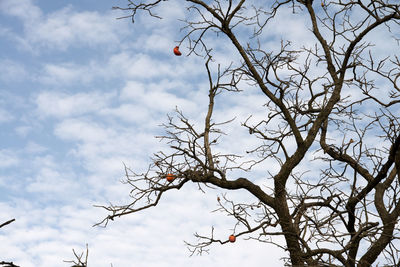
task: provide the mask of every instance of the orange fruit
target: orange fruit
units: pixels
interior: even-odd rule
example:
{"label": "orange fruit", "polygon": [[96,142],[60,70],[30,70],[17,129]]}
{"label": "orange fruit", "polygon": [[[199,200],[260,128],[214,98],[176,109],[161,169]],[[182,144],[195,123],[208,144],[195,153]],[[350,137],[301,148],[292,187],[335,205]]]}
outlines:
{"label": "orange fruit", "polygon": [[168,182],[172,182],[175,178],[175,175],[171,174],[167,174],[166,177],[166,178]]}
{"label": "orange fruit", "polygon": [[181,56],[182,54],[179,50],[179,46],[176,46],[173,50],[174,54],[177,56]]}

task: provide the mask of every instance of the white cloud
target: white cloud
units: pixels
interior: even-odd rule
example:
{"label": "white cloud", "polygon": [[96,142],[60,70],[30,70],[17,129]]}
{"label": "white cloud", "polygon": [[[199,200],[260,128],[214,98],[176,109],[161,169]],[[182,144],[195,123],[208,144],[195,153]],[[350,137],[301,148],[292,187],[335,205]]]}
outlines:
{"label": "white cloud", "polygon": [[135,53],[121,52],[110,57],[108,65],[107,72],[113,73],[117,73],[124,76],[132,78],[151,78],[168,76],[172,77],[176,76],[174,71],[168,62],[164,62],[151,57],[148,55],[139,53]]}
{"label": "white cloud", "polygon": [[9,59],[2,59],[4,60],[0,60],[0,80],[1,80],[9,82],[20,82],[26,79],[28,75],[27,71],[25,69],[24,65],[22,65],[22,64]]}
{"label": "white cloud", "polygon": [[24,150],[25,151],[28,153],[34,154],[38,154],[44,152],[48,150],[47,148],[41,145],[31,141],[29,141]]}
{"label": "white cloud", "polygon": [[[28,126],[40,121],[41,127],[20,126],[15,129],[21,136],[50,129],[57,139],[49,143],[33,141],[25,146],[24,152],[32,167],[28,168],[29,175],[19,185],[24,194],[0,209],[18,219],[7,228],[7,242],[0,242],[0,251],[13,251],[9,257],[17,264],[27,267],[40,266],[64,266],[61,260],[73,258],[71,248],[83,249],[85,242],[89,243],[89,263],[94,266],[146,266],[235,266],[245,258],[249,266],[262,265],[267,259],[271,267],[273,261],[278,262],[279,254],[272,248],[274,261],[265,252],[266,247],[257,242],[250,242],[240,239],[234,244],[212,246],[210,256],[190,258],[182,240],[195,241],[191,234],[197,231],[207,234],[212,225],[216,225],[218,238],[225,239],[230,232],[233,224],[229,219],[209,213],[215,206],[215,194],[203,195],[192,185],[180,191],[171,192],[157,208],[117,220],[104,229],[90,227],[105,215],[105,211],[91,207],[94,198],[98,205],[127,199],[130,188],[117,182],[123,175],[123,161],[139,172],[147,167],[148,157],[162,146],[154,137],[159,122],[165,122],[165,114],[171,112],[177,104],[180,109],[198,119],[202,110],[207,106],[207,83],[200,84],[196,82],[205,70],[203,62],[196,58],[172,56],[171,50],[180,34],[178,28],[167,31],[163,24],[143,35],[142,41],[130,46],[131,39],[118,43],[125,38],[122,23],[109,14],[104,15],[94,12],[77,12],[72,8],[65,8],[51,14],[40,14],[31,21],[32,25],[25,24],[25,35],[22,35],[27,45],[50,54],[53,50],[69,52],[69,48],[101,47],[97,55],[80,58],[71,58],[68,62],[47,57],[40,62],[43,67],[36,82],[40,82],[41,92],[33,94],[37,118],[32,116]],[[120,90],[106,93],[85,91],[93,82],[114,81],[118,84],[123,79],[126,84]],[[162,12],[169,14],[171,21],[181,14],[182,8],[177,1]],[[64,88],[75,84],[80,93],[70,93]],[[109,45],[121,45],[117,52],[109,53]],[[159,58],[144,54],[151,51],[161,53]],[[54,86],[53,92],[48,90],[48,85]],[[28,107],[25,112],[31,112],[32,108]],[[68,143],[65,154],[63,148]],[[35,195],[33,199],[28,194]]]}
{"label": "white cloud", "polygon": [[160,112],[164,115],[170,112],[177,106],[181,109],[186,110],[190,110],[193,112],[198,109],[199,100],[193,101],[187,97],[191,88],[188,90],[188,85],[178,82],[171,82],[167,80],[162,80],[156,83],[152,82],[146,83],[133,81],[129,81],[121,91],[120,96],[121,101],[128,102],[133,102],[147,112]]}
{"label": "white cloud", "polygon": [[17,1],[9,0],[2,0],[0,3],[0,12],[4,13],[11,16],[15,16],[21,19],[26,23],[31,23],[37,20],[41,17],[42,13],[40,9],[40,8],[33,4],[31,0],[21,0]]}
{"label": "white cloud", "polygon": [[88,121],[77,119],[69,119],[63,121],[56,126],[55,130],[55,134],[59,137],[65,140],[82,141],[89,143],[99,143],[104,141],[111,137],[115,136],[116,132],[112,129],[105,129],[100,125],[96,123]]}
{"label": "white cloud", "polygon": [[18,165],[20,161],[18,155],[17,157],[17,153],[13,151],[5,149],[1,149],[3,150],[0,150],[0,168],[7,168]]}
{"label": "white cloud", "polygon": [[106,108],[100,111],[100,115],[116,118],[126,122],[137,123],[137,124],[148,125],[148,122],[152,120],[152,119],[149,112],[145,112],[142,107],[137,105],[136,103],[131,103],[133,104],[122,104],[117,107],[113,108]]}
{"label": "white cloud", "polygon": [[118,23],[115,12],[109,12],[102,14],[95,11],[84,11],[82,12],[76,11],[70,6],[45,15],[39,7],[29,0],[16,1],[8,0],[3,0],[0,4],[0,9],[2,13],[19,18],[22,22],[24,26],[24,37],[13,36],[13,39],[26,49],[38,52],[40,48],[44,48],[64,51],[70,47],[78,47],[83,45],[93,47],[100,45],[118,45],[121,36],[128,33],[127,24]]}
{"label": "white cloud", "polygon": [[[75,145],[68,152],[69,156],[79,159],[80,164],[84,167],[91,173],[99,175],[94,179],[104,179],[101,177],[111,177],[117,175],[121,175],[123,171],[123,162],[131,162],[132,158],[137,162],[142,162],[143,158],[148,158],[149,154],[142,151],[150,151],[155,149],[157,142],[151,135],[149,129],[145,130],[140,126],[128,128],[129,127],[122,128],[116,125],[102,124],[87,120],[77,118],[75,119],[68,119],[63,121],[56,125],[54,132],[57,137],[74,143]],[[154,131],[155,125],[151,124],[146,126]],[[96,185],[95,181],[92,185]]]}
{"label": "white cloud", "polygon": [[30,126],[19,126],[14,129],[14,130],[17,135],[23,137],[25,137],[34,129]]}
{"label": "white cloud", "polygon": [[77,12],[70,8],[65,8],[50,14],[43,20],[39,21],[34,25],[26,25],[27,31],[26,33],[28,38],[32,43],[49,48],[64,50],[71,46],[76,47],[83,44],[83,45],[92,46],[118,43],[119,39],[119,35],[124,29],[123,25],[117,25],[115,22],[115,17],[109,13],[105,15],[94,12],[87,11],[83,12]]}
{"label": "white cloud", "polygon": [[70,193],[74,192],[77,193],[79,186],[74,178],[71,174],[65,174],[53,168],[42,167],[39,172],[32,182],[27,185],[26,188],[28,192],[37,192],[45,194],[44,198],[57,196],[58,200],[62,198],[67,198],[73,194]]}
{"label": "white cloud", "polygon": [[43,71],[43,75],[40,79],[43,83],[58,84],[66,84],[72,82],[78,81],[87,82],[92,80],[92,75],[89,69],[83,66],[78,65],[71,63],[64,63],[60,64],[48,64],[44,65]]}
{"label": "white cloud", "polygon": [[73,206],[69,205],[60,208],[55,206],[41,209],[26,201],[17,201],[12,207],[1,203],[1,209],[16,218],[15,222],[7,226],[7,239],[0,237],[0,250],[12,252],[6,256],[16,263],[27,267],[40,266],[46,267],[63,266],[62,260],[73,259],[72,248],[79,252],[83,252],[85,243],[89,243],[89,263],[94,266],[108,266],[112,263],[116,266],[137,266],[141,267],[164,266],[235,266],[245,260],[247,266],[259,266],[268,261],[269,266],[283,266],[279,259],[283,255],[280,250],[272,246],[238,238],[235,244],[217,245],[212,246],[210,255],[188,257],[189,253],[182,240],[197,242],[193,235],[197,231],[202,234],[208,234],[214,224],[216,238],[224,240],[230,233],[233,222],[223,216],[209,212],[217,206],[214,194],[205,195],[196,189],[196,185],[191,185],[180,191],[171,191],[163,199],[162,203],[155,209],[117,219],[106,228],[91,228],[92,224],[104,215],[104,211],[81,203]]}
{"label": "white cloud", "polygon": [[39,94],[36,98],[36,102],[38,111],[40,115],[45,117],[50,116],[62,118],[63,117],[69,117],[97,111],[107,106],[111,99],[112,94],[102,93],[80,93],[69,95],[62,93],[45,91]]}
{"label": "white cloud", "polygon": [[[200,75],[204,74],[204,68],[202,62],[195,58],[190,59],[185,57],[177,58],[173,56],[170,49],[163,52],[169,57],[165,58],[157,58],[144,54],[139,51],[124,51],[112,54],[105,60],[98,58],[87,63],[83,63],[78,64],[70,62],[64,62],[55,64],[51,63],[44,64],[38,78],[40,82],[57,86],[64,85],[68,85],[72,83],[82,83],[86,85],[94,81],[109,81],[113,79],[143,80],[168,79],[179,81],[192,81]],[[185,91],[189,85],[185,85]]]}
{"label": "white cloud", "polygon": [[8,122],[13,120],[14,118],[14,116],[8,111],[4,109],[0,108],[0,123],[4,122]]}

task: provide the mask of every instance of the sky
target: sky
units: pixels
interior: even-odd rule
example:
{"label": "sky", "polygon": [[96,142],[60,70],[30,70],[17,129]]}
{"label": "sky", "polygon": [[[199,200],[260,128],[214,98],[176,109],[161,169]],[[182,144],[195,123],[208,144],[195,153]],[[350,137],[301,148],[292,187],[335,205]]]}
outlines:
{"label": "sky", "polygon": [[[269,244],[238,238],[235,243],[211,246],[209,255],[191,256],[183,241],[196,242],[193,233],[208,234],[214,226],[216,238],[225,239],[231,234],[235,221],[212,211],[217,208],[217,199],[224,191],[208,189],[204,194],[194,185],[187,185],[181,190],[168,192],[157,207],[135,214],[116,219],[105,228],[92,226],[108,214],[93,205],[122,204],[127,202],[130,188],[120,182],[124,177],[124,164],[139,172],[146,170],[152,154],[168,147],[154,137],[163,133],[161,124],[167,122],[167,114],[172,114],[177,106],[196,126],[201,127],[207,105],[208,84],[203,58],[188,54],[186,47],[181,45],[182,57],[172,55],[172,49],[183,36],[181,19],[185,17],[185,7],[172,0],[159,11],[162,20],[140,15],[133,25],[129,19],[117,20],[122,14],[111,6],[125,6],[127,1],[83,0],[0,0],[0,223],[15,218],[15,222],[0,229],[0,260],[9,261],[24,267],[38,267],[70,266],[62,260],[73,260],[72,248],[81,253],[89,245],[89,266],[144,266],[262,266],[282,266],[281,257],[286,256],[282,250]],[[251,114],[262,118],[264,101],[253,87],[241,93],[218,95],[215,119],[219,121],[236,117],[235,121],[226,129],[227,135],[221,145],[222,150],[243,154],[246,144],[255,144],[253,140],[245,139],[246,130],[239,125]],[[284,24],[273,21],[268,39],[263,40],[266,47],[279,47],[281,33],[300,44],[307,44],[311,33],[305,26],[307,22],[300,16],[287,16]],[[224,66],[237,56],[231,44],[220,36],[207,39],[216,51],[214,60]],[[248,201],[255,201],[246,192],[229,192],[227,196]],[[231,142],[239,140],[240,144],[232,148]],[[276,166],[269,165],[268,171],[278,170]]]}
{"label": "sky", "polygon": [[[172,49],[182,37],[180,29],[183,25],[178,19],[184,17],[184,10],[176,1],[162,10],[163,21],[143,16],[133,25],[129,19],[117,20],[121,13],[111,7],[117,5],[124,6],[126,1],[92,1],[0,0],[0,10],[0,223],[15,218],[15,222],[0,229],[0,260],[9,261],[24,267],[38,267],[70,266],[62,260],[73,260],[72,248],[81,253],[87,243],[89,247],[89,266],[212,266],[237,266],[244,263],[248,266],[258,266],[268,261],[270,266],[281,266],[280,250],[269,245],[239,238],[234,244],[212,246],[209,254],[191,257],[184,241],[195,242],[194,233],[209,234],[213,225],[219,238],[226,239],[232,232],[234,221],[221,214],[211,213],[217,206],[216,197],[220,192],[214,190],[204,194],[190,184],[182,190],[167,194],[156,208],[116,220],[105,228],[92,226],[108,215],[105,211],[93,206],[127,202],[130,188],[120,183],[124,176],[123,163],[139,172],[147,168],[153,153],[167,146],[153,137],[164,132],[160,126],[177,107],[199,124],[207,103],[207,82],[203,59],[188,55],[182,46],[183,57],[174,57]],[[262,102],[249,94],[248,98],[232,98],[229,104],[221,101],[221,110],[232,117],[242,109]],[[229,105],[240,102],[240,106],[228,110]]]}

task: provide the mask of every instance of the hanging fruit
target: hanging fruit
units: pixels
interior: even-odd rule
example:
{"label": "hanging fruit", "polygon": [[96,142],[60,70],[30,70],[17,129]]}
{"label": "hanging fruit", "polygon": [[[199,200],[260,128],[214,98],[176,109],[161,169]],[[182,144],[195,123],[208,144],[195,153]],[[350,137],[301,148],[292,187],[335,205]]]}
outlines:
{"label": "hanging fruit", "polygon": [[176,178],[175,175],[171,174],[167,174],[166,177],[167,181],[170,182],[171,182]]}
{"label": "hanging fruit", "polygon": [[173,50],[174,54],[177,56],[181,56],[182,54],[179,50],[179,46],[176,46]]}
{"label": "hanging fruit", "polygon": [[230,235],[229,238],[229,242],[233,242],[232,243],[236,241],[236,237],[234,235]]}

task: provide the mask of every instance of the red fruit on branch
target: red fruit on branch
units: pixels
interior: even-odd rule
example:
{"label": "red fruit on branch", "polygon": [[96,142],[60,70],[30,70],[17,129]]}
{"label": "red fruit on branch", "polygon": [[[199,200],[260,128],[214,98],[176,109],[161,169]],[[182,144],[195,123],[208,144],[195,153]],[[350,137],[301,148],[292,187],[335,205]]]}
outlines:
{"label": "red fruit on branch", "polygon": [[182,54],[179,50],[179,46],[176,46],[173,50],[174,54],[177,56],[181,56]]}
{"label": "red fruit on branch", "polygon": [[230,235],[229,238],[229,242],[233,242],[232,243],[236,241],[236,237],[234,235]]}
{"label": "red fruit on branch", "polygon": [[171,182],[176,178],[175,175],[171,174],[167,174],[166,177],[167,181],[170,182]]}

